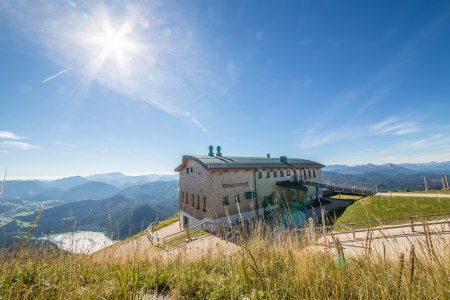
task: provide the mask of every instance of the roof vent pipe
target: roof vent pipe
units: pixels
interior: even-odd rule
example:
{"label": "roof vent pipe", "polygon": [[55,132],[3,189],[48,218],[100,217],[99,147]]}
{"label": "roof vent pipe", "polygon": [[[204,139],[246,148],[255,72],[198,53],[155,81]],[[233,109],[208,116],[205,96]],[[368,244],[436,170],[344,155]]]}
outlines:
{"label": "roof vent pipe", "polygon": [[217,146],[217,151],[216,156],[217,156],[221,157],[222,155],[221,150],[221,146]]}
{"label": "roof vent pipe", "polygon": [[267,157],[268,158],[270,158],[270,154],[268,152]]}
{"label": "roof vent pipe", "polygon": [[213,157],[214,155],[214,151],[213,153],[214,148],[211,144],[209,147],[209,151],[208,156]]}

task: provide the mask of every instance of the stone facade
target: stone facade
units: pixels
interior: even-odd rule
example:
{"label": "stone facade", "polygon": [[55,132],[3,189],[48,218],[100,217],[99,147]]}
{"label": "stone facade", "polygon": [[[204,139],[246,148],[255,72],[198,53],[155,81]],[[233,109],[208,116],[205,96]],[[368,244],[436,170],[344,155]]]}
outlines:
{"label": "stone facade", "polygon": [[300,194],[289,189],[278,187],[276,183],[282,181],[306,180],[311,181],[319,180],[321,176],[320,167],[297,167],[263,168],[233,168],[232,164],[229,168],[207,168],[199,161],[195,159],[184,159],[182,165],[177,168],[179,175],[179,193],[180,227],[191,227],[203,222],[220,223],[234,223],[260,215],[265,211],[278,207],[280,194],[290,201],[306,197],[305,193]]}

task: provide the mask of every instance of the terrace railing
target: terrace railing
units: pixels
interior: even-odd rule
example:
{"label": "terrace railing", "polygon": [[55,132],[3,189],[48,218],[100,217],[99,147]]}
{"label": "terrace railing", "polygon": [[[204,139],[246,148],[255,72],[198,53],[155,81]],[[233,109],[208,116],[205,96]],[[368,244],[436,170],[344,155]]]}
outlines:
{"label": "terrace railing", "polygon": [[234,243],[238,243],[240,240],[241,233],[239,225],[219,224],[208,222],[204,222],[188,228],[179,231],[175,233],[163,236],[158,235],[158,233],[155,229],[159,222],[152,222],[147,228],[147,236],[152,244],[166,250],[171,249],[187,241],[191,241],[196,238],[211,234],[212,234],[226,241]]}
{"label": "terrace railing", "polygon": [[[298,231],[300,235],[314,238],[324,235],[331,234],[335,235],[352,233],[355,239],[355,233],[364,231],[390,229],[395,228],[405,228],[410,227],[412,232],[415,232],[418,227],[422,226],[418,222],[426,223],[433,220],[432,224],[448,224],[450,227],[450,212],[443,212],[445,213],[430,214],[415,216],[409,216],[394,218],[390,218],[360,222],[341,224],[315,226],[312,221],[303,228],[295,228],[290,230]],[[226,241],[239,244],[244,233],[241,225],[219,224],[204,222],[194,226],[166,236],[159,236],[155,230],[158,222],[153,222],[147,228],[147,236],[153,245],[157,246],[165,250],[171,249],[187,241],[191,241],[192,239],[210,234],[212,234]]]}
{"label": "terrace railing", "polygon": [[343,224],[339,224],[316,226],[307,226],[298,230],[303,233],[307,233],[315,235],[325,235],[332,232],[335,235],[352,233],[354,238],[356,232],[362,232],[370,230],[379,230],[397,228],[405,228],[410,227],[412,232],[415,232],[417,227],[422,226],[416,223],[421,222],[429,222],[433,220],[433,224],[450,224],[450,212],[444,212],[442,213],[421,215],[417,216],[409,216],[394,218],[390,218],[375,220],[371,220],[363,222],[356,222]]}
{"label": "terrace railing", "polygon": [[171,246],[175,246],[182,243],[186,240],[190,242],[193,238],[209,234],[214,224],[208,222],[204,222],[188,228],[179,231],[175,233],[170,234],[163,236],[159,236],[157,231],[154,230],[158,222],[155,222],[150,224],[147,228],[147,236],[150,241],[153,245],[157,246],[163,249],[172,248]]}

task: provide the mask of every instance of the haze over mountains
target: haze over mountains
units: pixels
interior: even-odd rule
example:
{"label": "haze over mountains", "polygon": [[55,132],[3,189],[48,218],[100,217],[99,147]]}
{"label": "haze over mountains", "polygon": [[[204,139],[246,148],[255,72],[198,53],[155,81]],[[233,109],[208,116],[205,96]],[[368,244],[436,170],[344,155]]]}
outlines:
{"label": "haze over mountains", "polygon": [[362,186],[380,191],[391,191],[400,190],[404,191],[413,190],[424,190],[424,177],[428,178],[429,184],[432,189],[441,189],[441,176],[446,175],[450,178],[450,162],[433,162],[429,163],[415,163],[393,164],[391,163],[378,165],[372,164],[357,165],[353,166],[341,165],[329,165],[324,168],[322,180],[336,182],[336,184],[348,186]]}
{"label": "haze over mountains", "polygon": [[0,198],[0,247],[15,240],[14,236],[20,236],[26,233],[37,216],[39,211],[43,209],[35,229],[37,236],[49,232],[53,233],[82,230],[100,231],[115,239],[121,239],[140,231],[154,221],[164,219],[178,212],[178,175],[157,175],[127,176],[120,173],[111,173],[83,177],[75,176],[50,181],[30,180],[20,180],[6,181],[4,193]]}
{"label": "haze over mountains", "polygon": [[[4,192],[0,197],[0,247],[14,240],[27,232],[41,209],[42,213],[35,229],[35,233],[40,236],[48,232],[56,233],[60,232],[82,230],[100,231],[115,239],[125,238],[140,231],[154,221],[164,219],[178,212],[178,175],[161,175],[157,174],[136,176],[127,176],[121,173],[109,173],[86,176],[74,176],[50,181],[32,180],[17,180],[5,181]],[[384,164],[380,165],[370,164],[352,166],[342,165],[329,165],[323,169],[322,180],[336,183],[336,185],[359,186],[380,191],[411,190],[424,190],[423,177],[428,177],[430,188],[441,189],[441,175],[450,175],[450,162],[438,163],[437,162],[416,164]]]}
{"label": "haze over mountains", "polygon": [[169,181],[178,180],[178,174],[172,175],[167,175],[155,174],[136,176],[129,176],[116,172],[118,173],[98,174],[84,177],[78,176],[73,176],[60,179],[47,181],[37,180],[13,180],[5,182],[5,190],[0,199],[5,198],[9,198],[35,200],[43,200],[54,199],[66,201],[89,200],[97,200],[112,196],[118,193],[119,191],[128,187],[140,185],[151,182],[162,181]]}
{"label": "haze over mountains", "polygon": [[450,162],[443,162],[439,163],[435,162],[430,163],[418,163],[414,164],[410,163],[396,164],[389,163],[385,164],[377,165],[369,163],[367,164],[351,166],[343,165],[329,165],[324,168],[323,171],[328,172],[333,172],[343,174],[362,174],[372,172],[384,174],[388,175],[411,174],[419,173],[440,174],[450,174]]}

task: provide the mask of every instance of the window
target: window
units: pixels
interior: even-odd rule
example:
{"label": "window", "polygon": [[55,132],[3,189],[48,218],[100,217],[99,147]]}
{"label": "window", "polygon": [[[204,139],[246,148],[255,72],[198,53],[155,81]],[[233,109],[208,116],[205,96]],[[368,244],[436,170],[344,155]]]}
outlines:
{"label": "window", "polygon": [[316,178],[316,170],[314,168],[313,173],[313,177]]}
{"label": "window", "polygon": [[277,177],[277,171],[273,171],[274,175],[274,177]]}
{"label": "window", "polygon": [[201,196],[197,195],[197,209],[200,209],[200,197]]}
{"label": "window", "polygon": [[229,200],[228,196],[224,197],[223,198],[223,204],[224,206],[228,206],[229,204]]}
{"label": "window", "polygon": [[181,203],[184,203],[184,192],[181,192]]}
{"label": "window", "polygon": [[188,200],[189,196],[187,192],[184,198],[184,195],[183,197],[185,200],[185,204],[188,204]]}
{"label": "window", "polygon": [[288,177],[289,175],[290,177],[290,170],[288,170],[286,172]]}
{"label": "window", "polygon": [[192,194],[191,197],[191,206],[194,207],[194,194]]}
{"label": "window", "polygon": [[303,176],[306,181],[307,175],[306,174],[306,170],[303,170],[303,175],[305,176]]}
{"label": "window", "polygon": [[206,197],[203,197],[203,211],[206,212]]}
{"label": "window", "polygon": [[270,178],[270,172],[269,171],[265,172],[267,173],[266,176],[266,178]]}
{"label": "window", "polygon": [[258,178],[262,178],[262,172],[258,172]]}
{"label": "window", "polygon": [[240,195],[235,195],[235,203],[240,203]]}
{"label": "window", "polygon": [[284,177],[284,171],[280,171],[280,177]]}
{"label": "window", "polygon": [[311,170],[308,170],[308,173],[310,179],[311,177]]}
{"label": "window", "polygon": [[189,174],[189,168],[186,168],[186,174]]}
{"label": "window", "polygon": [[250,199],[254,199],[255,197],[255,192],[251,191],[247,192],[245,192],[245,199],[249,200]]}
{"label": "window", "polygon": [[190,167],[190,172],[193,173],[193,167]]}

